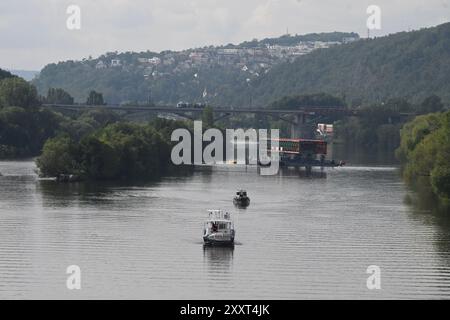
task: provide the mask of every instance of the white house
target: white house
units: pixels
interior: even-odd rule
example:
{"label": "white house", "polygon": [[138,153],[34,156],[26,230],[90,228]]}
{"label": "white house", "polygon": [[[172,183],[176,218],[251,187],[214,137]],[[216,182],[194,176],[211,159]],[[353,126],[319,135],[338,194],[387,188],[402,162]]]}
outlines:
{"label": "white house", "polygon": [[95,68],[98,69],[102,69],[107,68],[106,62],[105,64],[101,59],[96,65]]}
{"label": "white house", "polygon": [[121,66],[121,62],[120,59],[112,59],[111,62],[111,67],[117,67]]}

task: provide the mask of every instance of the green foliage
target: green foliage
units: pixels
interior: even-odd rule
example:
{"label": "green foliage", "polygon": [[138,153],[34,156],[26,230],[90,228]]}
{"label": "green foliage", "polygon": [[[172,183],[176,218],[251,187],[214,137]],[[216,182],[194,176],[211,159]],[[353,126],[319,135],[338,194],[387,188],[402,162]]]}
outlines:
{"label": "green foliage", "polygon": [[111,146],[99,140],[97,137],[90,135],[81,140],[79,147],[79,152],[77,156],[80,158],[80,167],[83,168],[85,175],[93,179],[112,179],[117,175],[119,168],[119,156]]}
{"label": "green foliage", "polygon": [[272,101],[280,97],[304,93],[324,92],[337,95],[345,95],[347,102],[353,106],[369,103],[375,103],[379,104],[395,97],[405,97],[410,101],[416,103],[424,99],[431,94],[439,95],[445,103],[450,103],[450,22],[436,27],[409,32],[402,32],[374,39],[363,39],[349,44],[336,46],[326,49],[317,50],[311,53],[300,57],[292,63],[284,63],[277,66],[253,84],[253,94],[256,104],[260,104]]}
{"label": "green foliage", "polygon": [[322,93],[316,94],[309,94],[289,96],[284,97],[271,103],[267,108],[270,109],[278,109],[289,110],[298,109],[304,107],[345,107],[345,102],[340,98],[328,94]]}
{"label": "green foliage", "polygon": [[49,88],[45,101],[46,103],[51,104],[65,104],[70,105],[74,103],[74,98],[68,93],[62,89],[58,88]]}
{"label": "green foliage", "polygon": [[450,110],[445,113],[436,113],[419,116],[409,123],[405,125],[401,132],[401,143],[396,155],[401,161],[404,167],[403,172],[404,177],[410,184],[415,185],[418,180],[423,181],[426,177],[426,182],[432,186],[434,192],[442,198],[450,199]]}
{"label": "green foliage", "polygon": [[300,42],[311,41],[311,42],[315,41],[330,42],[337,41],[341,41],[345,38],[352,38],[359,39],[359,35],[355,33],[329,32],[331,33],[314,33],[303,35],[284,35],[280,37],[276,38],[267,38],[260,40],[247,41],[235,46],[231,44],[225,47],[242,48],[249,48],[271,46],[276,45],[287,46],[291,46],[296,45]]}
{"label": "green foliage", "polygon": [[80,174],[80,167],[76,158],[75,158],[78,152],[78,147],[74,141],[69,137],[65,135],[61,135],[47,140],[44,145],[42,155],[35,161],[43,176],[56,176],[60,174]]}
{"label": "green foliage", "polygon": [[0,158],[18,157],[31,156],[39,153],[45,141],[49,138],[54,136],[58,131],[60,127],[61,117],[54,113],[46,110],[39,110],[35,109],[29,110],[18,107],[7,107],[0,110],[0,150]]}
{"label": "green foliage", "polygon": [[86,102],[87,105],[94,105],[98,106],[103,105],[105,104],[103,98],[103,94],[97,92],[93,90],[90,92]]}
{"label": "green foliage", "polygon": [[401,130],[401,138],[400,147],[396,151],[396,155],[399,160],[404,163],[410,158],[410,154],[423,139],[432,132],[438,129],[441,125],[441,115],[438,113],[433,114],[418,116],[413,120],[405,124]]}
{"label": "green foliage", "polygon": [[184,121],[178,120],[176,121],[158,118],[156,118],[151,122],[151,126],[160,134],[165,141],[170,141],[171,139],[172,132],[176,129],[181,128],[187,129],[192,131],[193,129],[193,123],[188,121]]}
{"label": "green foliage", "polygon": [[16,77],[7,78],[0,81],[0,106],[16,106],[26,108],[37,106],[39,104],[37,92],[36,88],[24,80],[20,78]]}
{"label": "green foliage", "polygon": [[[97,129],[118,121],[120,117],[110,111],[96,109],[83,112],[78,118],[72,119],[45,109],[35,108],[37,101],[36,89],[34,87],[18,77],[10,77],[0,81],[0,100],[4,106],[0,110],[0,158],[10,158],[35,156],[39,154],[46,140],[55,136],[59,133],[67,133],[71,139],[78,141],[84,136],[93,132]],[[67,93],[61,89],[50,89],[46,100],[50,103],[56,103],[69,104],[73,103],[73,98]]]}
{"label": "green foliage", "polygon": [[408,103],[405,99],[396,98],[388,100],[386,103],[373,105],[366,107],[362,107],[358,109],[358,117],[351,117],[345,118],[335,123],[335,134],[336,138],[341,140],[351,147],[359,148],[374,149],[392,152],[400,145],[400,129],[404,121],[400,113],[409,113],[414,112],[414,106]]}
{"label": "green foliage", "polygon": [[447,199],[450,199],[450,165],[446,165],[448,166],[437,166],[432,170],[431,175],[431,184],[435,193],[440,196]]}
{"label": "green foliage", "polygon": [[[90,91],[95,90],[103,93],[105,100],[115,104],[134,102],[147,103],[151,100],[158,104],[175,104],[180,101],[209,103],[207,104],[241,106],[249,103],[252,89],[247,82],[247,78],[256,79],[261,75],[242,71],[240,67],[233,67],[220,65],[216,63],[185,68],[181,67],[174,71],[179,62],[188,59],[190,52],[179,52],[175,54],[168,51],[157,53],[149,51],[145,52],[127,52],[121,53],[113,52],[107,53],[95,59],[79,61],[68,61],[47,65],[33,81],[41,94],[46,93],[49,88],[60,87],[70,92],[78,102],[84,102]],[[264,47],[268,45],[294,45],[301,41],[340,41],[347,37],[359,37],[354,33],[346,33],[335,32],[318,34],[287,36],[226,46],[240,48],[255,47]],[[164,65],[152,66],[144,65],[137,60],[141,58],[162,57],[172,53],[174,61],[173,65]],[[124,64],[119,67],[111,67],[111,59],[119,59]],[[110,67],[97,69],[96,64],[101,61]],[[206,87],[208,94],[204,99],[203,94]],[[239,63],[239,58],[236,58],[235,66]],[[274,96],[272,100],[283,96]],[[271,59],[269,56],[262,59]]]}
{"label": "green foliage", "polygon": [[417,113],[422,114],[426,114],[436,112],[443,111],[444,107],[444,105],[441,98],[435,95],[431,95],[425,99],[417,109]]}
{"label": "green foliage", "polygon": [[[67,136],[51,139],[45,144],[42,155],[37,159],[37,165],[43,176],[56,176],[62,173],[77,174],[85,178],[98,180],[109,179],[138,179],[155,177],[164,173],[170,163],[170,144],[150,125],[140,125],[125,123],[114,123],[86,136],[78,143]],[[56,156],[61,153],[61,160]]]}
{"label": "green foliage", "polygon": [[205,128],[209,128],[213,127],[214,123],[214,116],[212,107],[208,106],[204,108],[202,112],[202,119],[203,125]]}
{"label": "green foliage", "polygon": [[[195,67],[175,73],[168,67],[161,65],[154,69],[147,71],[136,62],[139,57],[161,56],[155,53],[127,53],[104,55],[98,59],[78,62],[70,61],[47,65],[34,82],[42,95],[50,88],[58,86],[72,93],[77,101],[84,101],[90,90],[101,91],[109,103],[121,103],[129,101],[147,102],[150,94],[155,103],[169,103],[174,104],[180,101],[203,102],[202,94],[206,87],[209,94],[206,98],[211,105],[246,106],[252,100],[253,105],[265,106],[286,96],[324,92],[341,97],[351,106],[358,106],[362,104],[381,104],[391,98],[404,97],[415,104],[431,95],[440,96],[445,105],[450,102],[450,22],[436,27],[409,32],[403,32],[373,39],[363,39],[347,44],[334,46],[326,49],[320,49],[299,57],[293,62],[285,62],[275,66],[265,74],[256,75],[226,66],[212,65]],[[242,47],[277,44],[288,45],[299,40],[294,36],[287,36],[272,40],[253,41],[232,47]],[[101,60],[108,64],[114,58],[119,58],[127,67],[95,69],[96,63]],[[332,41],[333,35],[327,35],[323,40]],[[317,36],[302,40],[317,40]],[[152,71],[157,71],[158,76],[151,76]],[[437,104],[432,103],[433,112]],[[246,79],[251,79],[250,86]]]}
{"label": "green foliage", "polygon": [[6,79],[7,78],[11,78],[15,77],[14,75],[7,71],[0,69],[0,80]]}

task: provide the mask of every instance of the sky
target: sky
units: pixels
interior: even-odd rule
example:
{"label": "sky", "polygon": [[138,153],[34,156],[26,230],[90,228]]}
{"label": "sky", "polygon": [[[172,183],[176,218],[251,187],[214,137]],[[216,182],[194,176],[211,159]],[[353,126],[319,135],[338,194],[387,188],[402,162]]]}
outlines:
{"label": "sky", "polygon": [[[315,32],[330,32],[334,31],[357,32],[363,37],[367,36],[368,5],[377,5],[381,10],[381,30],[371,30],[370,36],[381,36],[401,31],[413,30],[436,25],[450,21],[450,0],[245,0],[57,0],[1,0],[0,5],[0,68],[8,69],[39,70],[47,64],[67,60],[80,60],[89,56],[96,57],[106,52],[179,50],[210,45],[219,45],[269,37],[275,37],[285,34],[288,30],[290,34],[303,34]],[[66,10],[71,4],[80,7],[81,29],[69,30],[66,23],[70,15]]]}

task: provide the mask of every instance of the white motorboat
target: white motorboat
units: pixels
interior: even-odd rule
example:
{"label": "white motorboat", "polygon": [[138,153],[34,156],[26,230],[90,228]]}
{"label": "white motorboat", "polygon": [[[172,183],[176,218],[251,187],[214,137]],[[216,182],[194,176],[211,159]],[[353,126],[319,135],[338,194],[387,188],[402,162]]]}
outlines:
{"label": "white motorboat", "polygon": [[234,224],[229,213],[225,211],[219,210],[208,210],[208,218],[205,223],[203,233],[203,237],[205,244],[216,245],[233,245],[235,236]]}

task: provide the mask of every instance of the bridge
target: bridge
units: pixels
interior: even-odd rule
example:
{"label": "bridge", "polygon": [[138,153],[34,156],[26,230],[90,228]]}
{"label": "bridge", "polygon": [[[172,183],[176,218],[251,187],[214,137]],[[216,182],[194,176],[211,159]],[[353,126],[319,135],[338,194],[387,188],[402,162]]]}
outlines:
{"label": "bridge", "polygon": [[[214,122],[221,120],[231,115],[240,114],[256,114],[270,116],[285,121],[291,125],[291,138],[311,138],[315,130],[316,124],[326,118],[339,118],[351,116],[358,116],[361,110],[355,109],[351,109],[340,106],[316,107],[310,107],[301,107],[301,109],[275,109],[248,107],[237,108],[229,107],[212,107],[212,113],[218,116],[214,118]],[[98,105],[76,104],[71,105],[63,104],[44,104],[41,106],[57,110],[68,110],[77,111],[102,108],[115,111],[130,112],[163,113],[175,114],[182,117],[192,120],[196,120],[205,108],[195,107],[156,106],[134,105]],[[409,117],[415,115],[408,113],[399,113],[399,117]]]}

